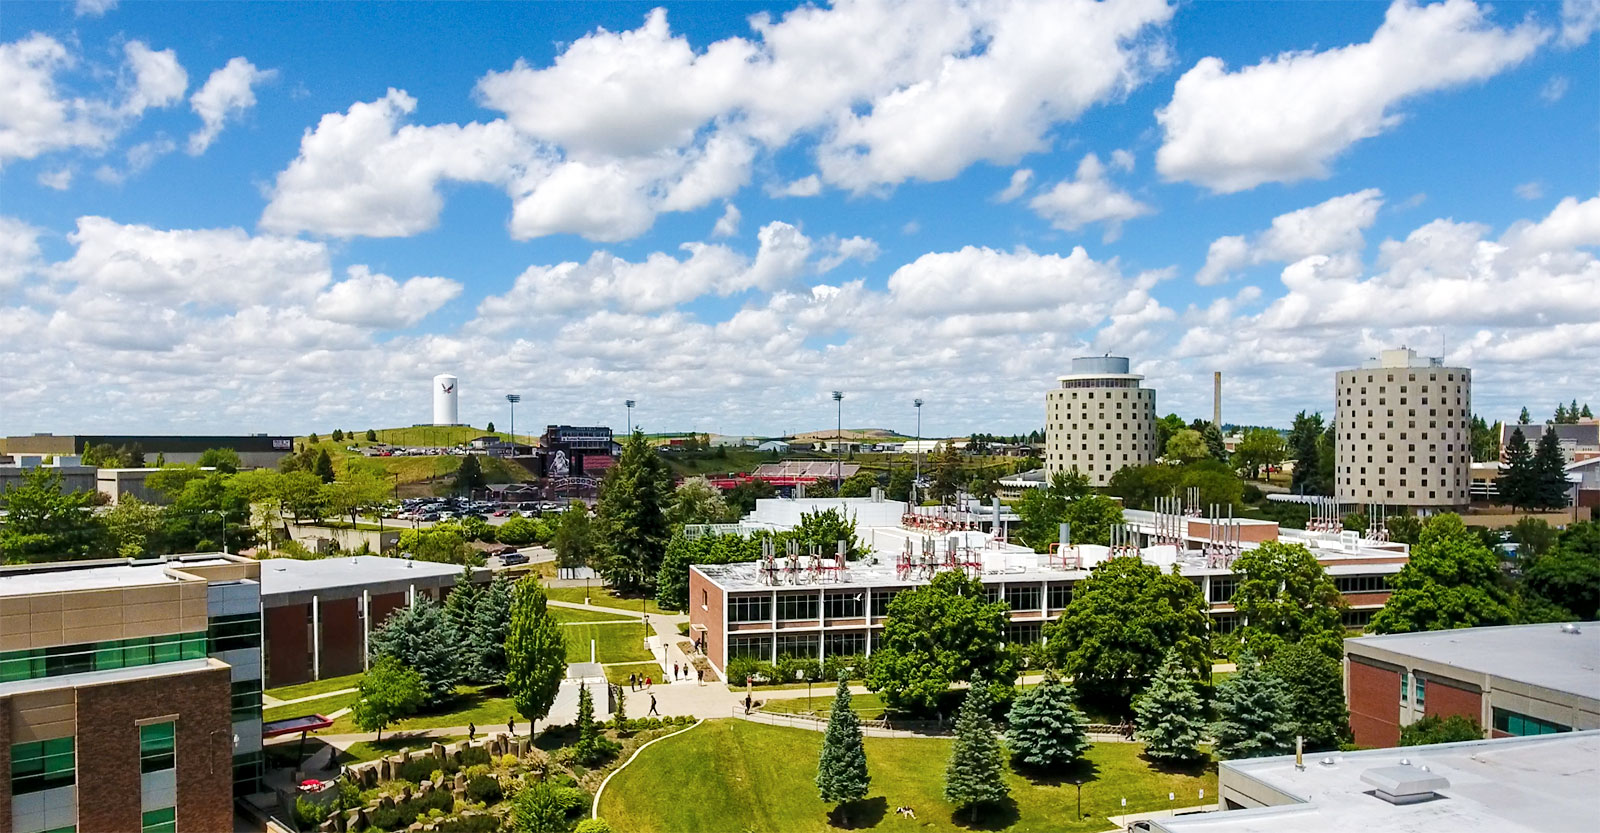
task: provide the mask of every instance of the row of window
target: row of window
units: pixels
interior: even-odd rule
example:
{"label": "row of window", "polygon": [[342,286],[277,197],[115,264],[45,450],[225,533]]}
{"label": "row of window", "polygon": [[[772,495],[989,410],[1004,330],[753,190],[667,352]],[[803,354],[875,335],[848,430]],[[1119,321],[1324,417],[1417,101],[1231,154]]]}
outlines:
{"label": "row of window", "polygon": [[1210,582],[1208,601],[1214,604],[1228,603],[1236,591],[1239,583],[1238,578],[1227,578],[1213,577]]}
{"label": "row of window", "polygon": [[13,795],[27,794],[75,784],[75,767],[76,763],[74,738],[67,737],[27,743],[13,744],[11,751],[11,786]]}
{"label": "row of window", "polygon": [[[1420,709],[1425,706],[1426,679],[1420,676],[1415,676],[1415,694],[1413,702],[1415,707]],[[1400,696],[1402,703],[1408,702],[1408,681],[1413,675],[1402,672],[1400,676]]]}
{"label": "row of window", "polygon": [[1492,708],[1493,729],[1515,736],[1527,736],[1571,732],[1573,727],[1499,708]]}
{"label": "row of window", "polygon": [[175,723],[168,721],[140,726],[140,773],[151,773],[175,768]]}
{"label": "row of window", "polygon": [[260,612],[247,613],[214,617],[209,620],[208,636],[211,653],[252,648],[260,648],[262,644],[262,630]]}
{"label": "row of window", "polygon": [[231,684],[231,722],[236,723],[260,719],[263,705],[261,679],[236,681]]}
{"label": "row of window", "polygon": [[[1439,374],[1435,372],[1429,372],[1427,381],[1432,382],[1438,381]],[[1407,376],[1407,381],[1412,382],[1418,381],[1418,374],[1410,372]],[[1456,381],[1456,373],[1445,373],[1446,381],[1451,382]],[[1386,380],[1391,383],[1395,381],[1395,374],[1389,372],[1386,376]],[[1374,382],[1374,374],[1368,373],[1366,379],[1368,383]],[[1465,371],[1462,375],[1462,382],[1469,381],[1469,376]],[[1461,387],[1457,386],[1456,390],[1460,393]]]}
{"label": "row of window", "polygon": [[4,652],[0,654],[0,682],[6,682],[53,677],[86,672],[140,666],[185,660],[204,658],[207,652],[206,633],[196,632],[184,634],[172,634]]}
{"label": "row of window", "polygon": [[1358,576],[1345,576],[1335,577],[1334,581],[1339,591],[1345,594],[1381,592],[1389,590],[1389,577],[1385,575],[1362,575]]}

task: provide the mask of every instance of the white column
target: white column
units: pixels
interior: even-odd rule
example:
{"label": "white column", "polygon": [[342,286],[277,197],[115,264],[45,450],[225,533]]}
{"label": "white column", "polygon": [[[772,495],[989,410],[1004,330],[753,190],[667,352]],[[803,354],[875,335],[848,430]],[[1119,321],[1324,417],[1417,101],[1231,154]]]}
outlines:
{"label": "white column", "polygon": [[313,680],[320,680],[320,653],[321,635],[320,620],[319,597],[314,594],[311,601]]}
{"label": "white column", "polygon": [[370,595],[368,589],[363,589],[361,599],[362,635],[362,649],[363,671],[368,670],[369,659],[368,655],[369,651],[368,643],[370,632]]}
{"label": "white column", "polygon": [[416,603],[416,588],[414,584],[408,585],[408,597],[407,602],[409,607],[414,607]]}
{"label": "white column", "polygon": [[818,631],[817,656],[819,663],[824,659],[825,649],[826,604],[826,593],[825,589],[819,589]]}

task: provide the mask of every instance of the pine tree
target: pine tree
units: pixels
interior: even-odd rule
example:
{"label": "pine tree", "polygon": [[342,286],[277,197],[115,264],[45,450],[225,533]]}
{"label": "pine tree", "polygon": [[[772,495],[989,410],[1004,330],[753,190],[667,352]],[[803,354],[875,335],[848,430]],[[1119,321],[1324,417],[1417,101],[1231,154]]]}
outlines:
{"label": "pine tree", "polygon": [[1199,749],[1205,728],[1205,706],[1194,678],[1175,652],[1169,652],[1160,669],[1148,687],[1133,703],[1136,720],[1136,738],[1145,744],[1145,754],[1153,760],[1181,763],[1199,759],[1202,755]]}
{"label": "pine tree", "polygon": [[1531,450],[1522,429],[1515,427],[1506,446],[1505,454],[1506,460],[1497,483],[1500,499],[1515,508],[1531,506],[1535,497],[1536,477]]}
{"label": "pine tree", "polygon": [[331,458],[326,448],[320,450],[316,458],[314,469],[314,473],[325,483],[332,483],[336,478],[335,472]]}
{"label": "pine tree", "polygon": [[594,718],[594,698],[586,685],[580,685],[577,721],[578,739],[574,747],[575,759],[584,766],[592,766],[616,754],[620,749],[620,745],[601,734],[601,726]]}
{"label": "pine tree", "polygon": [[454,486],[458,491],[467,492],[485,487],[486,481],[476,455],[469,454],[464,457],[455,477]]}
{"label": "pine tree", "polygon": [[1289,714],[1290,702],[1279,681],[1265,673],[1249,650],[1245,649],[1239,658],[1237,673],[1218,684],[1216,708],[1220,718],[1212,726],[1216,753],[1220,759],[1237,759],[1286,754],[1294,748],[1293,727]]}
{"label": "pine tree", "polygon": [[658,574],[671,535],[666,513],[673,492],[672,475],[666,463],[638,430],[623,445],[623,452],[616,465],[608,470],[600,491],[594,527],[601,571],[615,588],[625,593],[648,590]]}
{"label": "pine tree", "polygon": [[418,598],[416,604],[396,609],[369,638],[371,658],[391,657],[422,676],[428,704],[435,704],[451,697],[460,678],[458,647],[458,637],[439,605],[425,598]]}
{"label": "pine tree", "polygon": [[833,703],[820,754],[816,784],[823,801],[839,805],[841,820],[847,819],[846,804],[865,798],[870,783],[860,719],[851,706],[851,694],[846,680],[841,677]]}
{"label": "pine tree", "polygon": [[460,652],[460,666],[463,679],[483,683],[490,682],[481,663],[477,652],[471,649],[480,641],[475,638],[478,625],[476,613],[483,592],[472,581],[471,566],[463,568],[455,586],[447,596],[444,607],[445,617],[459,639],[458,648],[467,649]]}
{"label": "pine tree", "polygon": [[503,682],[507,672],[505,646],[511,611],[513,592],[512,583],[500,575],[478,594],[473,616],[474,624],[466,641],[466,648],[475,658],[482,680],[492,684]]}
{"label": "pine tree", "polygon": [[566,669],[566,645],[558,623],[548,612],[545,592],[535,577],[521,579],[515,586],[505,649],[507,664],[506,686],[520,714],[532,722],[545,717],[552,706]]}
{"label": "pine tree", "polygon": [[1567,424],[1575,424],[1579,418],[1579,405],[1575,398],[1570,403],[1567,410]]}
{"label": "pine tree", "polygon": [[1541,436],[1532,460],[1533,482],[1530,506],[1547,509],[1560,509],[1566,506],[1569,486],[1565,469],[1566,462],[1553,426],[1548,426]]}
{"label": "pine tree", "polygon": [[1520,412],[1518,420],[1518,423],[1522,425],[1526,425],[1530,423],[1530,415],[1526,407],[1523,407]]}
{"label": "pine tree", "polygon": [[1208,422],[1201,434],[1206,444],[1208,455],[1219,462],[1227,462],[1229,456],[1226,450],[1225,440],[1219,427],[1213,423]]}
{"label": "pine tree", "polygon": [[340,429],[335,429],[331,435],[331,439],[336,442],[342,441],[344,438],[344,432]]}
{"label": "pine tree", "polygon": [[613,689],[615,706],[611,720],[612,726],[622,737],[628,733],[628,720],[625,707],[626,693],[620,685],[615,685]]}
{"label": "pine tree", "polygon": [[371,442],[377,442],[378,438],[375,430],[369,428],[366,432],[365,437],[366,441]]}
{"label": "pine tree", "polygon": [[1579,416],[1583,419],[1593,419],[1593,414],[1588,403],[1583,403]]}
{"label": "pine tree", "polygon": [[1010,744],[1015,761],[1040,770],[1059,770],[1075,763],[1090,745],[1087,733],[1087,720],[1075,704],[1075,693],[1071,686],[1063,683],[1052,674],[1048,674],[1042,683],[1026,691],[1015,700],[1008,714]]}
{"label": "pine tree", "polygon": [[1558,403],[1556,410],[1555,410],[1552,422],[1555,424],[1565,424],[1568,418],[1568,411],[1564,403]]}
{"label": "pine tree", "polygon": [[946,774],[944,797],[959,810],[968,810],[970,820],[975,821],[980,807],[1001,802],[1009,796],[1009,789],[1004,780],[1000,745],[990,713],[994,705],[986,684],[981,680],[974,680],[963,703],[956,723],[956,736]]}

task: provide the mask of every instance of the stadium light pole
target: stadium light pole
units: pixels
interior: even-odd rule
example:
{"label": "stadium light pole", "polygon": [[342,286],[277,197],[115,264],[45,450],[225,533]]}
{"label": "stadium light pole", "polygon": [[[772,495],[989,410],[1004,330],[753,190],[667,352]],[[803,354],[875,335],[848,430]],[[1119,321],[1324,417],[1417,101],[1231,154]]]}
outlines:
{"label": "stadium light pole", "polygon": [[515,456],[514,410],[515,404],[521,400],[520,394],[511,393],[506,395],[506,399],[510,407],[510,441],[512,445],[512,456]]}
{"label": "stadium light pole", "polygon": [[836,458],[836,497],[842,486],[842,450],[840,446],[842,438],[842,403],[843,395],[842,391],[834,390],[831,395],[836,404],[836,438],[835,442]]}
{"label": "stadium light pole", "polygon": [[925,400],[916,397],[913,402],[916,412],[916,420],[917,424],[916,433],[916,446],[915,471],[913,485],[913,493],[920,485],[920,466],[922,453],[921,444],[921,410]]}
{"label": "stadium light pole", "polygon": [[627,416],[627,434],[631,437],[633,430],[633,426],[631,414],[636,402],[632,399],[628,399],[624,401],[627,409],[628,418]]}

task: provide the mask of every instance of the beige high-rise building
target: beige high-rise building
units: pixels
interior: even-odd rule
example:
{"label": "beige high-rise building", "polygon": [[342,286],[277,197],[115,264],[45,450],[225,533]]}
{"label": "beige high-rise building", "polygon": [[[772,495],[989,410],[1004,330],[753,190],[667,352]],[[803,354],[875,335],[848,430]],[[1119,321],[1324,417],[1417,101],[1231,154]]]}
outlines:
{"label": "beige high-rise building", "polygon": [[1441,358],[1420,357],[1411,349],[1384,350],[1380,357],[1366,361],[1360,369],[1339,372],[1336,377],[1336,461],[1335,494],[1340,503],[1440,508],[1465,506],[1468,502],[1471,458],[1471,370],[1444,366]]}
{"label": "beige high-rise building", "polygon": [[1058,387],[1047,392],[1047,409],[1045,470],[1048,477],[1075,469],[1088,477],[1092,485],[1105,486],[1115,472],[1124,467],[1154,463],[1155,391],[1139,386],[1143,376],[1131,373],[1128,357],[1101,356],[1073,358],[1070,373],[1058,378]]}

